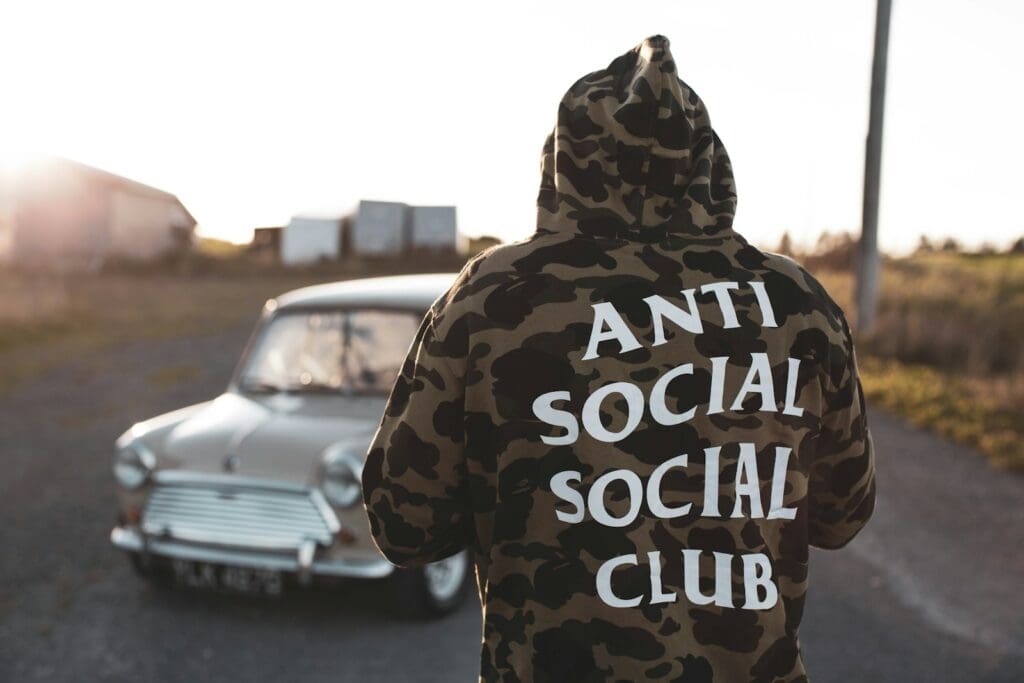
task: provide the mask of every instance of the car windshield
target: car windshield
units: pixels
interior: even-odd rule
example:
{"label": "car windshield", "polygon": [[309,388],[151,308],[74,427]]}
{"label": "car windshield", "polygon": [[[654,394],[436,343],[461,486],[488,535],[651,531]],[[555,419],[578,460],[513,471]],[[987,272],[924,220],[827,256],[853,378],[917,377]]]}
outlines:
{"label": "car windshield", "polygon": [[340,393],[348,395],[386,395],[392,388],[422,317],[411,312],[362,309],[283,312],[274,317],[264,328],[240,376],[239,386],[243,391],[272,393],[282,391]]}

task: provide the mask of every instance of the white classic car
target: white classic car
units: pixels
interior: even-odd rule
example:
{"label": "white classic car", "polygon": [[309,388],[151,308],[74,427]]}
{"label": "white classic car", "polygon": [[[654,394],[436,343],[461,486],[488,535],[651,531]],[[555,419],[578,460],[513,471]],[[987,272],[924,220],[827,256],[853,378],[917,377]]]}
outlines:
{"label": "white classic car", "polygon": [[277,594],[291,578],[306,584],[315,576],[370,578],[392,577],[401,604],[416,612],[438,615],[454,610],[469,594],[473,571],[466,553],[414,570],[396,569],[374,547],[362,502],[360,483],[363,460],[391,389],[425,310],[453,283],[454,273],[373,278],[313,286],[293,291],[269,301],[226,392],[214,400],[180,409],[134,425],[118,439],[113,471],[118,484],[119,522],[110,534],[113,545],[127,552],[136,571],[145,578],[174,579],[179,583]]}

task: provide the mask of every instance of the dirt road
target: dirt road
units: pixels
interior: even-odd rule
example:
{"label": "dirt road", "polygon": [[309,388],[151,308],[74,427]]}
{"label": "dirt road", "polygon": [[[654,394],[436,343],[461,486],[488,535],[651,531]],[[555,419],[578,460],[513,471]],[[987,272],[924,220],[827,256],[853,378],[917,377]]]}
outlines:
{"label": "dirt road", "polygon": [[[277,601],[153,589],[137,580],[106,540],[114,515],[110,460],[112,440],[133,421],[216,395],[225,384],[249,328],[241,327],[212,336],[141,343],[66,361],[30,385],[0,397],[0,541],[0,681],[234,681],[444,681],[475,680],[480,624],[474,603],[444,622],[403,622],[381,608],[384,587],[360,584],[292,593]],[[981,458],[875,411],[871,417],[879,454],[880,494],[875,520],[846,550],[812,556],[811,589],[801,637],[809,670],[815,683],[861,681],[988,682],[1024,680],[1024,600],[1020,589],[1024,568],[1024,477],[989,470]]]}

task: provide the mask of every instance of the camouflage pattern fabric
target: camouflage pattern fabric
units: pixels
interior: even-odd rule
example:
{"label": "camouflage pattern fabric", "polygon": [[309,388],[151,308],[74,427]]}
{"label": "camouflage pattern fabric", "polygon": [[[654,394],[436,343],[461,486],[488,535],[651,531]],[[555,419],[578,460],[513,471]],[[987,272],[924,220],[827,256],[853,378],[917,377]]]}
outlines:
{"label": "camouflage pattern fabric", "polygon": [[851,336],[842,312],[815,279],[791,259],[757,250],[732,229],[736,193],[730,161],[697,94],[678,78],[667,38],[655,36],[573,84],[559,105],[557,123],[543,150],[536,233],[524,241],[494,248],[473,259],[422,322],[369,452],[363,475],[365,504],[379,549],[397,565],[419,565],[469,548],[475,557],[484,620],[481,681],[807,681],[797,639],[808,581],[808,547],[838,548],[851,540],[871,515],[875,499],[874,458]]}

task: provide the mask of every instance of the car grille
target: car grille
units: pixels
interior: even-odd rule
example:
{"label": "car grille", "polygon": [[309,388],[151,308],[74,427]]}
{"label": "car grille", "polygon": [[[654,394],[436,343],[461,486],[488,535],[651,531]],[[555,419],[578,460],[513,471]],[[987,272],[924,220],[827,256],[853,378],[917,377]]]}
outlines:
{"label": "car grille", "polygon": [[[194,483],[156,486],[147,501],[142,518],[142,529],[145,534],[186,541],[236,547],[286,551],[295,550],[310,540],[328,546],[333,539],[332,526],[336,526],[336,520],[325,518],[325,504],[314,499],[316,492]],[[326,507],[326,514],[332,516],[330,509]]]}

